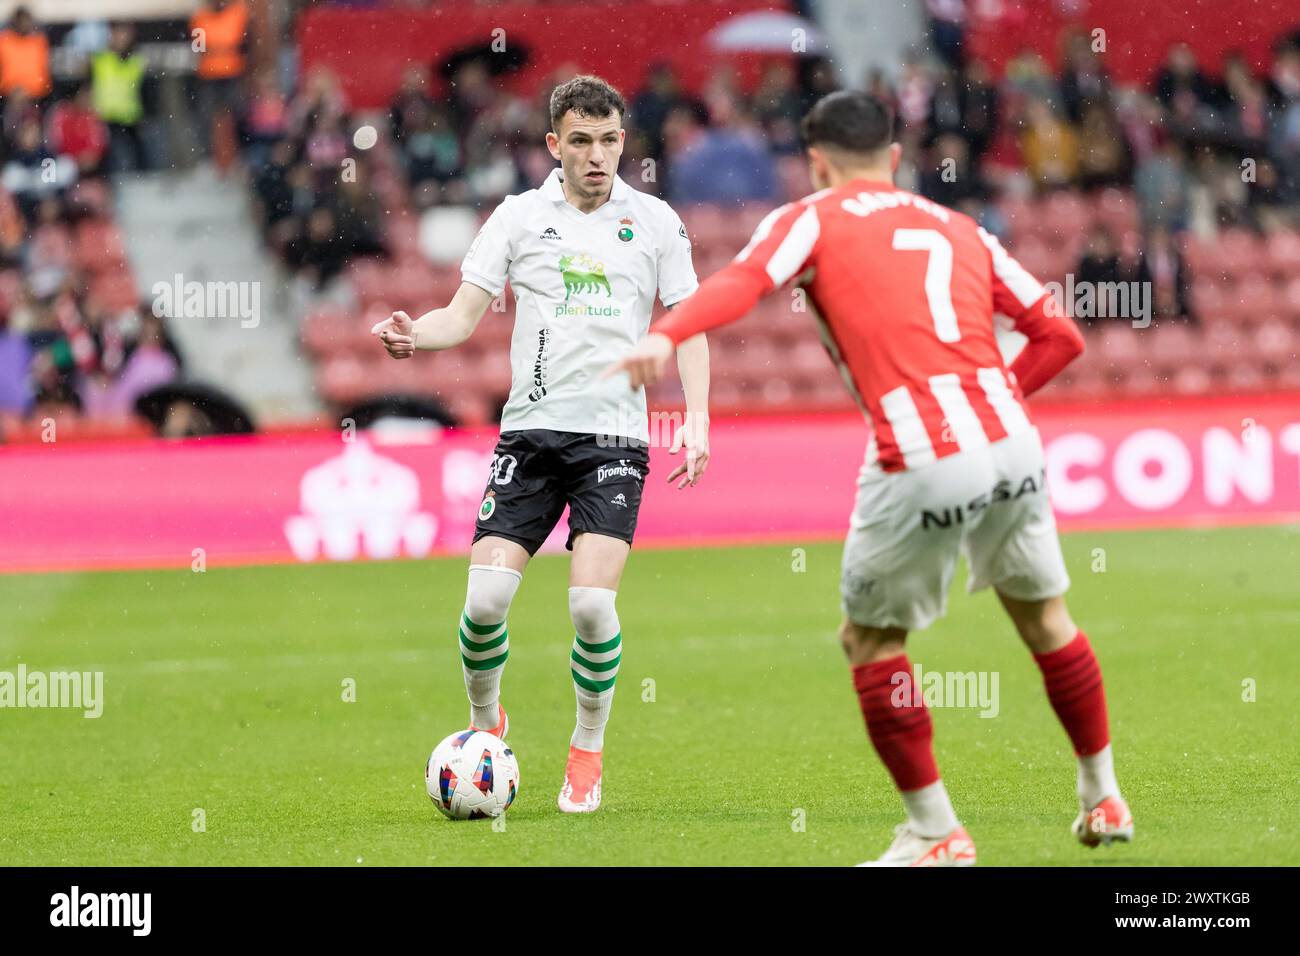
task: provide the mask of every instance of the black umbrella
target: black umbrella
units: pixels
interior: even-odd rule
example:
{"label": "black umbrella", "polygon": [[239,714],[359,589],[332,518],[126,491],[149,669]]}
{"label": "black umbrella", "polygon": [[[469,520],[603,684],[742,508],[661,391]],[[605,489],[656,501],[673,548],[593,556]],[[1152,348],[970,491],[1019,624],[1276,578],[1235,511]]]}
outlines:
{"label": "black umbrella", "polygon": [[399,418],[428,420],[444,426],[453,426],[455,422],[449,412],[438,402],[426,397],[403,394],[392,394],[365,400],[345,411],[340,417],[340,423],[350,418],[358,429],[367,429],[376,421],[383,418]]}
{"label": "black umbrella", "polygon": [[474,61],[481,61],[491,75],[496,76],[519,69],[528,62],[529,50],[513,40],[503,51],[494,50],[491,43],[481,43],[458,48],[450,53],[436,67],[444,78],[451,79],[462,66]]}
{"label": "black umbrella", "polygon": [[[158,431],[172,435],[249,434],[256,431],[252,417],[237,401],[224,392],[211,386],[195,383],[178,383],[158,387],[140,395],[135,402],[136,412],[151,422]],[[182,406],[174,414],[173,407]]]}

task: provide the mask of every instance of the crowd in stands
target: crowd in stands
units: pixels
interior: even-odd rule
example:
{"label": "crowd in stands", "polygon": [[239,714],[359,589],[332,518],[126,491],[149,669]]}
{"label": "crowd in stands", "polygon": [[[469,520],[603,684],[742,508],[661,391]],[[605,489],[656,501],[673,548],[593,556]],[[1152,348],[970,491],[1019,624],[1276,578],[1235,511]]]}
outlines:
{"label": "crowd in stands", "polygon": [[[159,113],[157,78],[138,49],[135,25],[129,22],[84,21],[62,38],[65,50],[79,54],[80,71],[72,77],[53,76],[49,33],[27,7],[19,6],[0,32],[0,424],[72,414],[115,419],[130,417],[139,396],[180,378],[184,364],[163,317],[140,299],[113,216],[108,175],[177,165],[177,155],[159,157],[144,136],[144,122]],[[248,13],[244,0],[205,0],[189,23],[205,39],[189,89],[192,136],[200,156],[215,152],[225,122],[233,145],[235,107],[240,103]]]}
{"label": "crowd in stands", "polygon": [[49,38],[29,10],[19,7],[0,35],[0,422],[74,412],[107,417],[128,416],[139,393],[177,378],[182,362],[162,319],[141,307],[112,216],[106,173],[145,165],[138,125],[143,117],[144,67],[134,50],[133,27],[115,24],[87,56],[85,75],[60,85],[51,76]]}
{"label": "crowd in stands", "polygon": [[[1192,228],[1204,234],[1239,226],[1262,233],[1295,227],[1300,198],[1300,33],[1278,38],[1269,74],[1256,77],[1239,54],[1226,55],[1220,80],[1212,81],[1186,45],[1175,46],[1147,89],[1113,83],[1086,33],[1065,35],[1061,68],[1054,73],[1039,54],[1026,51],[1009,63],[1000,79],[979,59],[967,59],[961,42],[940,47],[950,57],[916,56],[894,84],[873,73],[866,85],[895,105],[905,154],[899,183],[971,215],[1004,239],[1016,229],[1007,221],[1008,204],[1063,192],[1094,196],[1117,189],[1135,202],[1133,229],[1116,231],[1112,222],[1057,235],[1069,271],[1093,281],[1153,281],[1161,315],[1190,317],[1181,239]],[[752,93],[740,90],[735,73],[721,66],[698,94],[684,92],[670,65],[657,65],[630,98],[623,175],[638,188],[661,194],[675,204],[774,204],[808,191],[797,122],[813,101],[836,86],[834,71],[822,59],[770,63]],[[449,205],[488,208],[505,195],[533,187],[554,164],[542,141],[547,128],[546,81],[530,99],[512,95],[493,78],[487,58],[468,58],[445,76],[423,67],[410,68],[389,112],[392,142],[416,212]],[[327,279],[351,257],[379,251],[383,231],[364,189],[335,174],[338,160],[348,151],[346,105],[333,78],[317,73],[290,108],[276,106],[282,132],[258,181],[275,243],[295,266],[307,265]]]}
{"label": "crowd in stands", "polygon": [[[974,216],[1043,279],[1149,283],[1156,319],[1197,321],[1195,241],[1228,230],[1265,236],[1296,231],[1300,196],[1300,32],[1277,38],[1266,74],[1257,74],[1240,53],[1206,65],[1185,44],[1172,47],[1158,73],[1139,86],[1116,83],[1086,32],[1063,34],[1059,69],[1027,50],[996,71],[969,52],[958,0],[931,0],[932,49],[909,58],[897,78],[874,72],[861,82],[895,106],[904,153],[899,184]],[[504,196],[536,186],[555,164],[546,147],[549,89],[582,69],[566,63],[521,97],[502,78],[493,56],[468,54],[444,63],[411,65],[383,120],[354,114],[337,78],[324,69],[306,71],[286,91],[277,72],[244,59],[248,14],[243,0],[207,0],[192,21],[210,40],[197,66],[194,100],[198,149],[218,160],[237,148],[260,211],[267,244],[311,293],[326,290],[368,260],[388,261],[411,275],[432,263],[449,274],[481,217]],[[86,75],[62,91],[51,81],[48,44],[40,25],[21,9],[0,34],[0,255],[0,412],[27,411],[51,403],[120,409],[122,397],[105,402],[116,380],[132,385],[131,358],[147,345],[170,355],[170,365],[150,359],[150,382],[176,375],[180,364],[163,325],[122,295],[108,303],[74,257],[50,263],[46,232],[77,230],[79,218],[106,214],[107,203],[86,203],[104,174],[153,164],[139,129],[150,110],[151,81],[127,24],[87,40]],[[623,176],[632,186],[662,195],[681,209],[693,232],[718,208],[744,210],[732,223],[810,190],[798,133],[799,120],[812,103],[840,83],[831,62],[815,56],[768,61],[756,86],[746,90],[723,60],[701,90],[687,91],[669,64],[654,65],[629,99]],[[705,244],[697,268],[706,275],[725,251]],[[378,127],[378,149],[363,143],[369,123]]]}

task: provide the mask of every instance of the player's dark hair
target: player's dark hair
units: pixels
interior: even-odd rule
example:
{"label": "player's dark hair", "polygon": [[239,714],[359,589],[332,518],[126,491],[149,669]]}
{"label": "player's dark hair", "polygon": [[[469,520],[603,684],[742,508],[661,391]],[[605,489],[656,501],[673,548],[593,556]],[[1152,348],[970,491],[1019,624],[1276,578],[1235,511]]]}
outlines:
{"label": "player's dark hair", "polygon": [[819,99],[801,121],[801,133],[806,146],[826,146],[854,153],[875,153],[888,146],[893,141],[894,121],[893,112],[889,105],[878,97],[861,91],[836,91]]}
{"label": "player's dark hair", "polygon": [[627,111],[623,96],[611,85],[595,75],[579,75],[555,88],[551,95],[549,104],[550,116],[553,131],[558,133],[562,117],[571,110],[584,117],[605,118],[616,111],[621,121]]}

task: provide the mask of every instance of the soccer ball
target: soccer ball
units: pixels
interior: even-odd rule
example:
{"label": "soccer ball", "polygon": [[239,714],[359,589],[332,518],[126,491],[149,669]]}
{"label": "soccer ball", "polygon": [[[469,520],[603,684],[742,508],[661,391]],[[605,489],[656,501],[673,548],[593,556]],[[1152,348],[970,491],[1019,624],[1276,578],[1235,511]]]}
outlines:
{"label": "soccer ball", "polygon": [[516,797],[520,776],[518,764],[512,751],[499,737],[482,731],[464,730],[448,736],[433,751],[426,767],[426,787],[429,797],[443,814],[452,819],[471,819],[494,818],[504,813]]}

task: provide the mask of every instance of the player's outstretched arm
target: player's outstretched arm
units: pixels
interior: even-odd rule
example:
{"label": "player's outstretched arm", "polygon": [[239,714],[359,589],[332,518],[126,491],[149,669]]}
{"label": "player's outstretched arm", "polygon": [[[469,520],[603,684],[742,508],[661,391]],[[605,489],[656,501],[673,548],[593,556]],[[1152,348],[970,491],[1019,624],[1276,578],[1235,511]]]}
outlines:
{"label": "player's outstretched arm", "polygon": [[605,378],[620,372],[626,372],[633,390],[659,380],[679,343],[710,329],[738,320],[746,314],[773,285],[765,274],[740,262],[734,262],[704,281],[695,293],[682,304],[674,308],[669,316],[653,325],[647,335],[621,360],[608,368],[601,378]]}
{"label": "player's outstretched arm", "polygon": [[493,298],[489,292],[470,282],[462,282],[452,300],[446,307],[428,312],[413,321],[406,312],[396,311],[387,319],[375,324],[371,332],[379,337],[391,357],[399,359],[411,357],[416,349],[437,350],[452,348],[468,339],[485,313]]}

